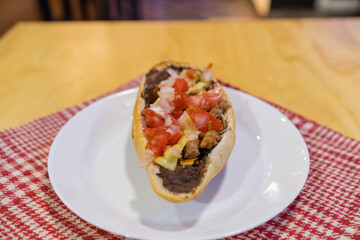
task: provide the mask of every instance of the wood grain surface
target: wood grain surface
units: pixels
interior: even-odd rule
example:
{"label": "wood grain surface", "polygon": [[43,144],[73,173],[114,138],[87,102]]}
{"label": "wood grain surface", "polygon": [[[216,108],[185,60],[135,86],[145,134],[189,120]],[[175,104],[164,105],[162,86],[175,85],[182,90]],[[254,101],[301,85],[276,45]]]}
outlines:
{"label": "wood grain surface", "polygon": [[28,23],[19,23],[0,39],[0,129],[16,126],[37,118],[73,105],[107,92],[145,72],[154,64],[165,59],[171,59],[188,62],[193,65],[201,67],[210,62],[214,63],[214,75],[252,94],[274,102],[342,133],[347,136],[360,140],[360,19],[314,19],[296,20],[281,20],[206,22],[116,22]]}

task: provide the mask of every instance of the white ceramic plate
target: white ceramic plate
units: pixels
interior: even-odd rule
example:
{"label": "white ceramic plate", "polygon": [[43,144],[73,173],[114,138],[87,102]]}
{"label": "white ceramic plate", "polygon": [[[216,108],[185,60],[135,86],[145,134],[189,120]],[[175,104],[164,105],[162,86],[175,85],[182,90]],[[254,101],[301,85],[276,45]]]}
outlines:
{"label": "white ceramic plate", "polygon": [[292,123],[283,115],[271,106],[245,93],[225,88],[234,107],[236,123],[236,144],[227,165],[209,184],[205,190],[197,199],[184,203],[176,204],[165,201],[154,193],[149,182],[146,170],[138,167],[138,159],[132,143],[131,130],[132,112],[137,90],[133,89],[110,96],[95,103],[80,112],[63,127],[56,137],[50,149],[48,169],[51,182],[60,199],[74,212],[83,219],[107,231],[129,237],[141,239],[211,239],[225,237],[249,230],[271,219],[287,207],[300,192],[306,180],[309,169],[309,156],[304,140]]}

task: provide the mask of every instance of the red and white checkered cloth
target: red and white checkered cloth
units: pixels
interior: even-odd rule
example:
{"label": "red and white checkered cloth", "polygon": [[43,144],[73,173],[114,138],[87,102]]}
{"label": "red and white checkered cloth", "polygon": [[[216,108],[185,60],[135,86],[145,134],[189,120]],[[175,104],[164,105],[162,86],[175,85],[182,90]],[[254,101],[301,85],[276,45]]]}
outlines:
{"label": "red and white checkered cloth", "polygon": [[[54,137],[65,123],[78,112],[100,98],[97,98],[28,123],[22,126],[0,131],[0,239],[124,239],[124,237],[114,235],[98,228],[86,222],[72,212],[63,204],[54,191],[49,180],[47,168],[48,153]],[[309,120],[279,106],[273,105],[284,114],[296,125],[306,142],[310,153],[311,165],[307,182],[300,194],[291,205],[273,219],[258,227],[245,233],[234,236],[226,239],[360,239],[360,142],[344,136],[334,131]],[[140,79],[136,79],[108,94],[138,86]]]}

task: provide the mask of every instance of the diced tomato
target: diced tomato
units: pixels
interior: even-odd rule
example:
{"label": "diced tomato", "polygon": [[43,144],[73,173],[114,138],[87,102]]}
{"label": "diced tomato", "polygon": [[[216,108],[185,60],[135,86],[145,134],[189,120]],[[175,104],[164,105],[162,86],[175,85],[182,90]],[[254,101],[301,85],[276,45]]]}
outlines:
{"label": "diced tomato", "polygon": [[155,128],[163,126],[164,122],[164,120],[160,117],[158,115],[154,115],[150,116],[149,115],[145,115],[145,121],[148,127],[153,128]]}
{"label": "diced tomato", "polygon": [[223,90],[220,88],[217,87],[209,91],[205,94],[205,97],[207,101],[211,107],[214,107],[219,103],[223,96]]}
{"label": "diced tomato", "polygon": [[141,114],[146,115],[155,115],[156,114],[155,111],[151,110],[153,109],[147,108],[143,110],[142,109]]}
{"label": "diced tomato", "polygon": [[174,105],[176,110],[180,110],[186,108],[187,106],[187,95],[184,93],[176,93],[174,97]]}
{"label": "diced tomato", "polygon": [[151,109],[147,108],[147,109],[142,110],[141,114],[145,115],[145,122],[146,122],[148,127],[152,128],[156,128],[161,126],[165,123],[164,122],[163,118],[159,116]]}
{"label": "diced tomato", "polygon": [[[156,112],[151,109],[146,109],[141,112],[143,114],[148,127],[142,130],[145,137],[148,141],[144,149],[151,149],[154,153],[154,157],[163,155],[166,145],[172,145],[176,144],[183,134],[180,126],[176,118],[172,116],[166,117],[166,124],[164,119],[156,114]],[[177,118],[180,116],[183,110],[179,110]]]}
{"label": "diced tomato", "polygon": [[182,115],[183,111],[184,110],[174,110],[170,115],[176,119],[177,119]]}
{"label": "diced tomato", "polygon": [[156,134],[164,129],[164,127],[160,127],[158,128],[147,128],[143,129],[143,133],[146,139],[150,141]]}
{"label": "diced tomato", "polygon": [[211,114],[209,114],[210,125],[210,129],[214,130],[218,132],[220,132],[222,130],[223,126],[221,122],[214,116]]}
{"label": "diced tomato", "polygon": [[195,106],[200,108],[203,109],[207,110],[211,108],[211,107],[209,103],[205,97],[205,96],[204,92],[203,94],[192,96],[187,99],[187,106]]}
{"label": "diced tomato", "polygon": [[188,113],[191,119],[199,130],[204,132],[208,131],[208,125],[209,119],[208,115],[210,115],[206,111],[194,106],[187,108],[186,110]]}
{"label": "diced tomato", "polygon": [[143,133],[146,139],[149,140],[156,134],[157,130],[156,128],[145,128],[144,130],[143,128]]}
{"label": "diced tomato", "polygon": [[188,89],[188,84],[185,80],[181,78],[177,78],[174,83],[173,88],[174,88],[176,92],[181,93],[185,93]]}
{"label": "diced tomato", "polygon": [[175,134],[171,139],[170,139],[168,144],[173,145],[175,145],[182,136],[182,134],[180,133]]}
{"label": "diced tomato", "polygon": [[[187,84],[185,80],[181,79],[182,80],[185,82],[186,86],[186,87],[183,87],[182,85],[181,89],[179,88],[181,87],[177,87],[177,89],[175,93],[173,102],[175,108],[171,114],[175,119],[178,119],[181,115],[183,111],[181,111],[187,107],[187,96],[185,92],[186,92],[187,89]],[[185,90],[184,92],[180,92],[183,90]],[[176,84],[175,82],[174,87]],[[179,91],[178,90],[182,90]]]}
{"label": "diced tomato", "polygon": [[188,69],[186,72],[187,77],[191,79],[194,79],[196,75],[196,71],[193,69]]}
{"label": "diced tomato", "polygon": [[171,134],[168,132],[164,131],[160,133],[159,133],[153,137],[151,141],[150,142],[150,148],[154,151],[154,155],[156,156],[160,156],[163,155],[164,151],[164,149],[168,143],[171,138]]}
{"label": "diced tomato", "polygon": [[163,126],[156,128],[147,128],[143,129],[143,133],[145,137],[148,141],[148,143],[146,147],[147,148],[145,149],[150,148],[150,143],[153,138],[157,135],[163,133],[165,130],[166,132],[167,127]]}
{"label": "diced tomato", "polygon": [[171,121],[172,121],[171,125],[174,125],[179,126],[179,124],[176,118],[175,118],[171,116],[169,117],[171,117]]}
{"label": "diced tomato", "polygon": [[190,117],[195,124],[198,129],[203,132],[206,132],[210,130],[214,130],[218,132],[220,132],[222,128],[222,126],[221,122],[212,115],[206,111],[197,107],[193,106],[186,109]]}
{"label": "diced tomato", "polygon": [[209,116],[210,115],[206,114],[206,110],[205,112],[200,112],[196,113],[195,118],[194,116],[195,123],[198,129],[203,132],[207,132],[209,129]]}
{"label": "diced tomato", "polygon": [[223,97],[223,93],[222,89],[218,88],[215,88],[205,93],[203,93],[199,95],[192,96],[187,99],[187,105],[190,106],[194,106],[198,107],[202,109],[208,110],[212,107],[215,107],[222,98]]}
{"label": "diced tomato", "polygon": [[195,106],[191,106],[187,108],[186,111],[192,120],[194,120],[194,116],[196,112],[199,112],[197,111],[201,109]]}

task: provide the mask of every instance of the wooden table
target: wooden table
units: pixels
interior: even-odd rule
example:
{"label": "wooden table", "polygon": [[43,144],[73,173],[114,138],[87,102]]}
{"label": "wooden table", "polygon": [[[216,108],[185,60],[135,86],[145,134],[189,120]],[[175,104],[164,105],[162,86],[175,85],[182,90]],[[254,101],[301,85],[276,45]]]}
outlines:
{"label": "wooden table", "polygon": [[125,22],[19,23],[0,39],[0,129],[16,126],[107,92],[148,70],[154,63],[169,58],[187,62],[201,67],[210,62],[214,62],[214,75],[250,93],[272,101],[353,138],[360,140],[360,19],[325,19],[321,20],[279,20],[216,22]]}

